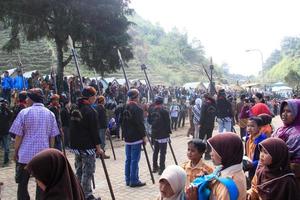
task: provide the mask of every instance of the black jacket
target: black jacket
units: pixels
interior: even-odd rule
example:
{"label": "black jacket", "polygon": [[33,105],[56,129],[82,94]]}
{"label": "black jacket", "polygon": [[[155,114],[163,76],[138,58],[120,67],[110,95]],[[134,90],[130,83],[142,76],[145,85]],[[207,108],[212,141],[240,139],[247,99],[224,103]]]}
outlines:
{"label": "black jacket", "polygon": [[157,139],[161,139],[169,137],[172,132],[171,133],[170,121],[169,112],[161,106],[155,106],[149,110],[148,121],[148,123],[152,125],[152,138]]}
{"label": "black jacket", "polygon": [[9,130],[12,118],[12,113],[7,107],[1,106],[1,103],[0,105],[0,136],[7,135],[9,132]]}
{"label": "black jacket", "polygon": [[227,99],[222,97],[217,99],[217,118],[222,118],[231,117],[229,118],[233,117],[232,108],[232,107],[229,101],[225,100]]}
{"label": "black jacket", "polygon": [[201,127],[205,127],[210,128],[214,127],[214,123],[217,111],[216,108],[216,103],[213,101],[209,100],[205,100],[202,105],[201,108],[200,123]]}
{"label": "black jacket", "polygon": [[123,114],[122,128],[125,140],[125,142],[135,142],[144,138],[146,130],[145,132],[144,120],[143,111],[136,103],[132,102],[126,104]]}
{"label": "black jacket", "polygon": [[98,119],[99,125],[99,129],[106,129],[107,127],[108,121],[107,123],[106,108],[105,110],[104,106],[100,105],[97,105],[95,108],[98,113]]}
{"label": "black jacket", "polygon": [[72,149],[84,150],[89,149],[93,149],[98,145],[100,144],[100,138],[98,132],[98,114],[96,110],[90,105],[83,102],[85,101],[81,99],[78,103],[78,109],[74,109],[71,111],[70,130],[70,145]]}

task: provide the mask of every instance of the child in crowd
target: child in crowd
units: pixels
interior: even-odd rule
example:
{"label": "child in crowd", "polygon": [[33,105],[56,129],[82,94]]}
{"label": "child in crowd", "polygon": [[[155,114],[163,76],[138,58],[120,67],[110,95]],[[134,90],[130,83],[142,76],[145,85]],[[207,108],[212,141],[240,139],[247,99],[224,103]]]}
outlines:
{"label": "child in crowd", "polygon": [[259,144],[260,158],[260,162],[255,175],[253,179],[251,189],[247,193],[247,200],[257,200],[261,199],[266,200],[293,200],[300,199],[300,193],[295,176],[292,172],[289,166],[289,154],[288,149],[286,145],[281,139],[275,138],[269,138]]}
{"label": "child in crowd", "polygon": [[[221,134],[218,134],[207,140],[212,150],[211,155],[212,161],[216,167],[220,170],[217,174],[219,178],[226,178],[230,179],[234,182],[234,186],[238,200],[246,200],[246,182],[245,175],[242,168],[243,150],[243,144],[239,136],[234,133],[225,133]],[[216,179],[212,179],[208,185],[210,190],[209,197],[210,199],[225,200],[230,200],[230,194],[226,186],[222,183]],[[186,191],[187,196],[189,200],[198,200],[198,188],[194,186],[190,186]]]}
{"label": "child in crowd", "polygon": [[176,165],[171,165],[166,168],[163,172],[159,180],[159,186],[160,194],[157,200],[186,200],[186,196],[184,191],[186,180],[186,174],[184,170],[180,167]]}
{"label": "child in crowd", "polygon": [[289,100],[283,101],[280,107],[280,116],[283,123],[283,126],[279,128],[273,133],[272,137],[277,137],[283,140],[286,144],[288,148],[290,156],[291,166],[292,171],[294,172],[299,186],[300,184],[300,100],[298,99],[293,99]]}
{"label": "child in crowd", "polygon": [[263,133],[267,135],[267,137],[270,137],[273,132],[273,126],[271,125],[272,121],[272,116],[267,114],[261,114],[257,116],[261,118],[263,123],[260,129],[260,133]]}
{"label": "child in crowd", "polygon": [[249,171],[249,181],[251,181],[255,173],[255,171],[257,167],[259,159],[259,155],[260,153],[257,145],[268,137],[265,134],[260,132],[260,129],[263,124],[262,118],[258,117],[252,117],[248,119],[247,127],[247,131],[248,133],[246,139],[246,148],[245,146],[246,153],[247,158],[248,156],[249,163],[248,161],[246,165],[244,165],[244,169],[245,171]]}
{"label": "child in crowd", "polygon": [[213,172],[213,168],[208,165],[202,161],[202,156],[204,153],[206,149],[206,143],[204,142],[200,139],[194,139],[188,142],[188,147],[187,156],[189,160],[182,165],[182,167],[185,171],[187,175],[186,187],[188,187],[193,180],[198,177],[201,176],[209,174]]}

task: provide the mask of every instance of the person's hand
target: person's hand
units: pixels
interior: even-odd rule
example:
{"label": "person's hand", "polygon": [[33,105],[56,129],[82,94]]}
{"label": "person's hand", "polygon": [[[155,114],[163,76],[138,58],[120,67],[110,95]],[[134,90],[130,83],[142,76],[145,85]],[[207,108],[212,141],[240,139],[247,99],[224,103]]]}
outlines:
{"label": "person's hand", "polygon": [[111,131],[107,128],[105,131],[105,135],[108,136],[109,136],[110,132]]}
{"label": "person's hand", "polygon": [[104,151],[100,148],[96,148],[96,156],[99,157],[104,155]]}
{"label": "person's hand", "polygon": [[191,186],[186,189],[186,194],[187,200],[197,200],[198,198],[198,188],[193,186]]}
{"label": "person's hand", "polygon": [[143,137],[143,144],[146,145],[147,143],[147,141],[146,137]]}
{"label": "person's hand", "polygon": [[251,200],[251,196],[250,193],[247,192],[246,196],[246,200]]}

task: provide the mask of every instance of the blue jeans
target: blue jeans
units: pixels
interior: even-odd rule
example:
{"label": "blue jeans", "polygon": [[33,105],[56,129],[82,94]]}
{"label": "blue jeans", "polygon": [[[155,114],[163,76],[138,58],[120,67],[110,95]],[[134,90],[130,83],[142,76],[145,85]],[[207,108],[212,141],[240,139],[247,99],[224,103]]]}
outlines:
{"label": "blue jeans", "polygon": [[136,184],[140,181],[139,178],[139,169],[138,164],[140,159],[141,153],[141,145],[143,144],[138,144],[130,145],[126,144],[125,149],[126,154],[125,169],[125,177],[126,185],[135,184]]}
{"label": "blue jeans", "polygon": [[105,138],[106,140],[105,135],[105,133],[106,129],[99,129],[99,133],[100,141],[101,142],[100,145],[103,150],[105,149],[106,143]]}
{"label": "blue jeans", "polygon": [[0,137],[0,141],[2,145],[4,152],[4,164],[7,164],[9,162],[9,158],[10,144],[10,135],[8,134],[6,135],[4,135]]}
{"label": "blue jeans", "polygon": [[232,130],[232,121],[230,117],[225,117],[227,118],[217,118],[219,133],[220,133],[224,132],[224,128],[226,132],[231,132]]}

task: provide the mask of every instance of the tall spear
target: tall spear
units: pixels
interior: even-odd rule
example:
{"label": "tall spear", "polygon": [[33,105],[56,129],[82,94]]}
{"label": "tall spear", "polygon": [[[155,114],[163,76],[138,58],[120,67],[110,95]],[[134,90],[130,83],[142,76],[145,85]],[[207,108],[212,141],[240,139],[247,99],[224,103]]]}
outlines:
{"label": "tall spear", "polygon": [[76,51],[73,45],[73,41],[70,35],[68,37],[69,43],[69,47],[70,45],[71,50],[75,63],[75,64],[77,71],[78,76],[80,80],[81,91],[83,88],[83,83],[82,78],[81,76],[78,62],[77,55]]}
{"label": "tall spear", "polygon": [[19,52],[18,53],[18,59],[19,63],[22,76],[23,86],[23,90],[26,90],[26,86],[25,83],[26,85],[24,74],[23,76],[24,72],[23,74],[23,67],[22,69],[23,65],[21,61],[21,58]]}
{"label": "tall spear", "polygon": [[118,48],[117,51],[119,59],[123,73],[126,83],[127,87],[127,90],[131,89],[130,88],[128,79],[126,73],[124,66],[124,62],[122,58],[122,56]]}

